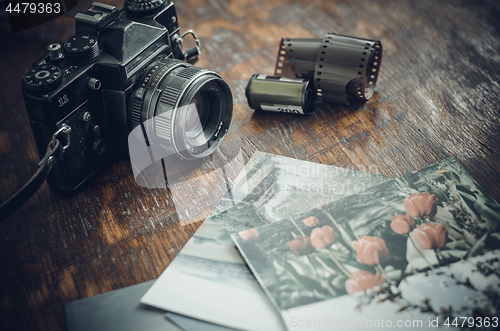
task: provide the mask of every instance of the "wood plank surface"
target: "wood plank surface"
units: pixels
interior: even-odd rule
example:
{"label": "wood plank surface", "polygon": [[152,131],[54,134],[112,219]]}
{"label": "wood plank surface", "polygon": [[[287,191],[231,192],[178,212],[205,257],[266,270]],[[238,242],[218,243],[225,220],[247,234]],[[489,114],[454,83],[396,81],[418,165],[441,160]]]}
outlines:
{"label": "wood plank surface", "polygon": [[[246,162],[256,150],[308,161],[381,173],[388,176],[399,176],[452,155],[499,202],[500,194],[500,1],[442,1],[376,0],[356,1],[308,0],[179,0],[175,3],[181,30],[194,29],[202,41],[202,55],[196,65],[216,71],[230,84],[234,98],[233,120],[226,140],[240,149]],[[24,207],[0,223],[0,330],[66,330],[63,303],[154,279],[160,275],[202,222],[180,225],[169,189],[144,189],[135,184],[129,160],[121,159],[115,163],[83,192],[73,198],[63,198],[52,193],[46,183]],[[310,117],[271,113],[255,113],[249,107],[243,90],[253,73],[273,74],[280,39],[284,37],[321,37],[328,32],[381,40],[383,45],[383,60],[374,96],[367,103],[354,103],[349,106],[320,105]],[[50,43],[63,41],[74,34],[74,14],[88,9],[94,0],[80,0],[78,6],[66,15],[44,25],[14,34],[10,31],[2,8],[0,31],[0,201],[4,201],[31,177],[39,160],[21,93],[21,77]],[[106,3],[122,7],[122,1],[102,0]],[[194,201],[196,192],[186,192]],[[187,174],[186,181],[196,175]]]}

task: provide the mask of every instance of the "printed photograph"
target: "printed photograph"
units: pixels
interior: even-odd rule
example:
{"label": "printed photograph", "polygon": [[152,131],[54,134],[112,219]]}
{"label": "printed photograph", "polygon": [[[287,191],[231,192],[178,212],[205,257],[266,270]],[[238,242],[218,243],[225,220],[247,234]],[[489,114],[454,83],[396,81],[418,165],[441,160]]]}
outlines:
{"label": "printed photograph", "polygon": [[[252,157],[234,183],[209,216],[140,301],[144,303],[196,318],[210,318],[214,322],[227,320],[227,315],[240,316],[234,325],[256,329],[281,329],[282,322],[234,244],[230,234],[251,228],[273,223],[287,217],[353,194],[364,192],[371,186],[384,182],[389,179],[384,176],[352,169],[345,169],[258,152]],[[191,302],[201,298],[223,297],[224,301],[219,303],[220,314],[211,314],[195,309]],[[257,320],[245,313],[246,310],[258,311],[263,320]],[[360,169],[376,173],[376,169]],[[238,308],[245,305],[245,311]],[[182,298],[177,295],[181,290]]]}
{"label": "printed photograph", "polygon": [[233,234],[233,239],[264,289],[279,309],[283,310],[362,291],[385,288],[384,295],[401,295],[395,289],[407,277],[424,272],[434,272],[440,267],[481,255],[500,248],[500,207],[478,183],[452,159],[447,159],[423,169],[396,179],[390,180],[368,189],[363,193],[354,195],[262,227],[252,228]]}
{"label": "printed photograph", "polygon": [[194,276],[217,282],[225,285],[252,286],[246,285],[253,277],[238,253],[231,238],[231,234],[246,229],[267,224],[355,193],[362,193],[372,186],[387,180],[387,177],[370,173],[318,164],[262,153],[257,153],[246,166],[242,174],[235,182],[169,267],[174,268]]}

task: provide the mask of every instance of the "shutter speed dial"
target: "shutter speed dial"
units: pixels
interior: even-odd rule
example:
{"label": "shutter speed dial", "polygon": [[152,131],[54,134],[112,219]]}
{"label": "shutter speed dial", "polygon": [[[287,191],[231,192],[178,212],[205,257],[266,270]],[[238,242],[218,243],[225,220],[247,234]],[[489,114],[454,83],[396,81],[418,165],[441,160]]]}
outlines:
{"label": "shutter speed dial", "polygon": [[34,90],[47,91],[53,89],[59,85],[61,81],[62,77],[62,71],[57,66],[45,64],[34,67],[30,69],[24,74],[23,79],[23,84],[26,88]]}
{"label": "shutter speed dial", "polygon": [[151,14],[159,10],[164,3],[169,0],[125,0],[124,6],[127,12],[134,15],[146,15]]}
{"label": "shutter speed dial", "polygon": [[66,58],[70,63],[75,64],[84,64],[92,61],[96,59],[99,55],[99,48],[97,39],[95,36],[88,34],[81,35],[76,35],[66,40],[63,45],[64,50]]}

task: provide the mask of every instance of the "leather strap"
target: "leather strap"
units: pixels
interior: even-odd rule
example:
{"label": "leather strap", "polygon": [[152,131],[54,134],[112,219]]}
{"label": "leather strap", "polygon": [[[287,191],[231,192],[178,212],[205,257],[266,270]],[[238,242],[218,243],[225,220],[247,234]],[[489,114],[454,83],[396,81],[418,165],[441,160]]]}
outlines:
{"label": "leather strap", "polygon": [[25,202],[31,198],[34,193],[38,190],[45,181],[50,172],[53,167],[63,156],[64,148],[58,139],[53,139],[49,144],[46,154],[38,164],[38,168],[35,174],[26,185],[25,185],[16,193],[1,205],[0,206],[0,220],[7,218],[9,216],[22,206]]}

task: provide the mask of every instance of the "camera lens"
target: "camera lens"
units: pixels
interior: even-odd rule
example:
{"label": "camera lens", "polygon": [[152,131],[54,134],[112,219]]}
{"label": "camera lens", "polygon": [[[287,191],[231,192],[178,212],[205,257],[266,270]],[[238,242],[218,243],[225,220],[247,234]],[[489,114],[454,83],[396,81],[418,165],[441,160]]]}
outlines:
{"label": "camera lens", "polygon": [[[198,91],[192,101],[187,110],[185,126],[186,136],[189,142],[193,145],[201,145],[207,143],[206,136],[210,137],[211,133],[206,131],[207,125],[208,124],[211,112],[211,108],[215,106],[216,99],[217,95],[212,94],[207,91]],[[214,98],[214,102],[210,101]]]}
{"label": "camera lens", "polygon": [[152,65],[146,73],[133,94],[132,106],[130,112],[130,125],[132,129],[141,123],[150,145],[157,154],[167,155],[175,153],[185,159],[202,158],[212,153],[218,147],[228,130],[232,115],[232,95],[228,84],[215,72],[193,66],[184,62],[172,59],[165,59]]}

